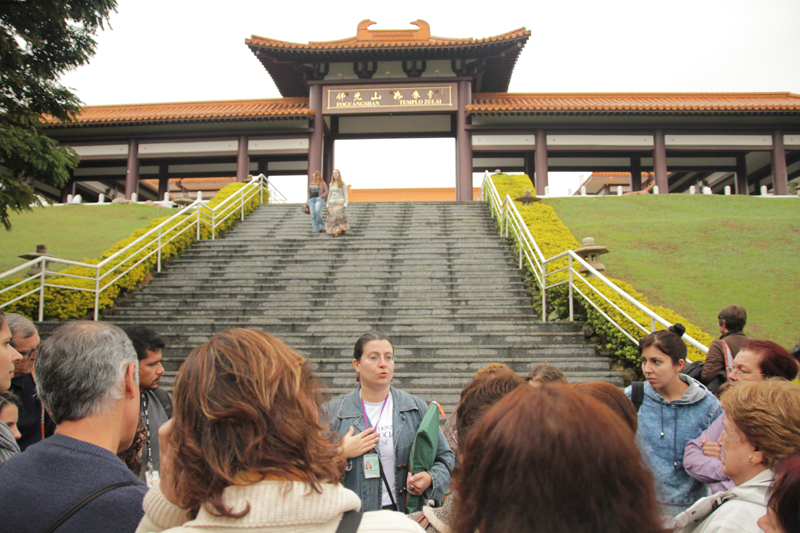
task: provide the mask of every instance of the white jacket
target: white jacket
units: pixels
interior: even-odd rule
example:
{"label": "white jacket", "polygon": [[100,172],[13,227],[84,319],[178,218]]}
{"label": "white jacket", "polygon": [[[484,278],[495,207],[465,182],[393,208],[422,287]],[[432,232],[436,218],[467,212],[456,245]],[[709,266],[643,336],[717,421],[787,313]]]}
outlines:
{"label": "white jacket", "polygon": [[767,469],[744,483],[729,490],[717,493],[698,501],[688,509],[674,518],[678,528],[675,533],[762,533],[756,521],[767,512],[767,492],[772,482],[773,472]]}
{"label": "white jacket", "polygon": [[[344,512],[361,509],[361,502],[356,494],[340,485],[321,484],[322,492],[317,492],[300,482],[262,481],[250,486],[231,486],[225,489],[223,496],[225,503],[233,508],[234,512],[242,511],[249,502],[251,510],[241,518],[231,518],[214,516],[202,508],[194,520],[190,520],[186,512],[169,502],[163,495],[158,486],[150,489],[143,502],[145,514],[136,533],[167,531],[171,533],[190,533],[305,532],[335,533]],[[418,524],[401,513],[390,511],[376,511],[363,514],[358,533],[396,532],[423,533]]]}

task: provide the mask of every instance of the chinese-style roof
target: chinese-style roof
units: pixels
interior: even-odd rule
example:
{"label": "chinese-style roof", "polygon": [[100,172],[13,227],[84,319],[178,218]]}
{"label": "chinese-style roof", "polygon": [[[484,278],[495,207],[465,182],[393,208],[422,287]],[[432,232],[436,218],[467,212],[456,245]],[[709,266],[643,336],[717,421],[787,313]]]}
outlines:
{"label": "chinese-style roof", "polygon": [[493,115],[506,116],[533,115],[628,114],[669,115],[764,114],[800,114],[800,95],[785,93],[495,93],[473,94],[473,104],[465,107],[469,115]]}
{"label": "chinese-style roof", "polygon": [[[77,125],[86,126],[163,124],[178,123],[265,120],[276,120],[306,118],[313,115],[313,110],[308,109],[308,98],[283,98],[275,99],[191,102],[119,105],[89,106],[83,107],[76,119]],[[60,123],[53,121],[52,126],[70,127],[76,124]]]}
{"label": "chinese-style roof", "polygon": [[304,65],[331,63],[350,63],[358,61],[439,60],[463,60],[467,63],[477,61],[469,75],[478,76],[477,91],[506,91],[518,56],[530,36],[530,31],[522,28],[500,35],[484,38],[452,38],[431,36],[428,22],[420,20],[412,22],[419,29],[399,30],[368,30],[375,22],[366,20],[359,23],[356,36],[335,41],[298,43],[277,40],[253,35],[244,41],[266,68],[283,96],[308,96],[307,76],[313,76]]}

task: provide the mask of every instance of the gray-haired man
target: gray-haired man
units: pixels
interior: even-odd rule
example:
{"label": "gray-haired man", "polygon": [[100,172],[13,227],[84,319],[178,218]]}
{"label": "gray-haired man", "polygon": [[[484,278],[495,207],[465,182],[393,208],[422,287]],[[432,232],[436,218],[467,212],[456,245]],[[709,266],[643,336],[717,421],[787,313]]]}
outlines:
{"label": "gray-haired man", "polygon": [[147,488],[115,454],[130,447],[135,435],[139,413],[138,371],[136,354],[126,334],[116,326],[100,322],[74,321],[61,326],[40,347],[35,362],[35,378],[40,400],[58,425],[55,435],[36,444],[5,462],[0,470],[0,499],[3,503],[3,528],[12,531],[45,531],[65,517],[69,516],[58,529],[59,533],[78,532],[134,532],[143,514],[142,503]]}
{"label": "gray-haired man", "polygon": [[37,394],[35,382],[32,373],[40,342],[39,335],[35,325],[30,320],[23,316],[15,313],[6,313],[6,319],[12,335],[11,344],[22,356],[22,360],[16,363],[10,390],[19,398],[22,404],[17,425],[21,436],[18,442],[21,451],[25,451],[27,447],[38,442],[43,438],[51,436],[55,429],[55,425],[50,417],[44,409]]}

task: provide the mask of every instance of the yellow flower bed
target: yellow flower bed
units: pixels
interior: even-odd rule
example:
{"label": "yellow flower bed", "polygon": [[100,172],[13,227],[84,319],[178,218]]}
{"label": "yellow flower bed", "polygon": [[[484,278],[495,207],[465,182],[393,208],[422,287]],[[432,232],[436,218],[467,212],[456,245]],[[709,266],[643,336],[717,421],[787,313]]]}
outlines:
{"label": "yellow flower bed", "polygon": [[[113,306],[115,300],[122,292],[134,289],[157,266],[157,253],[143,259],[158,246],[156,241],[146,247],[121,254],[102,268],[101,275],[107,274],[100,282],[101,288],[113,281],[111,285],[100,293],[99,306],[101,310]],[[95,296],[93,292],[53,287],[45,287],[44,320],[63,320],[90,317],[93,311]],[[163,262],[178,256],[196,240],[197,230],[193,227],[176,236],[179,232],[192,224],[198,215],[181,216],[162,229],[162,243],[174,237],[172,241],[162,246],[161,257]],[[62,271],[57,275],[47,280],[47,284],[95,290],[96,269],[74,266]],[[170,218],[163,217],[153,220],[144,228],[134,231],[132,235],[118,242],[103,253],[100,259],[87,259],[82,262],[95,265],[110,257],[149,231]],[[39,296],[35,293],[5,308],[4,312],[14,312],[37,320]],[[225,207],[223,216],[232,210],[236,212],[216,228],[216,236],[229,229],[240,220],[241,204],[234,199],[232,209]],[[214,207],[243,187],[245,183],[233,183],[225,187],[209,201],[208,206]],[[0,303],[7,302],[31,290],[39,280],[26,283],[2,295]],[[244,204],[245,216],[259,205],[260,198],[258,194]],[[201,224],[200,240],[211,238],[211,229],[207,224]],[[18,283],[22,278],[0,281],[0,289]],[[201,214],[201,219],[210,223],[210,215]],[[123,272],[140,261],[138,265],[120,277]],[[269,192],[264,188],[264,199],[268,202]],[[93,279],[79,279],[68,275],[88,277]],[[218,212],[217,221],[221,218]]]}
{"label": "yellow flower bed", "polygon": [[[545,258],[549,258],[565,251],[577,249],[580,245],[565,225],[560,220],[552,207],[543,203],[524,206],[519,202],[514,202]],[[585,309],[587,323],[593,327],[607,349],[613,351],[618,359],[636,365],[640,364],[638,349],[628,338],[578,295],[574,294],[576,301],[582,304]],[[646,297],[624,281],[607,278],[623,291],[671,323],[680,323],[684,325],[689,335],[707,347],[714,339],[674,311],[658,306],[650,305]],[[584,276],[589,283],[649,331],[651,319],[596,278]],[[525,189],[534,189],[528,175],[496,175],[491,176],[501,200],[507,195],[516,198],[523,195]],[[639,339],[647,335],[584,284],[578,282],[577,287],[601,309],[625,329],[634,338]],[[566,284],[547,290],[547,302],[564,318],[568,318],[568,289]],[[687,344],[689,358],[693,361],[705,360],[705,354]],[[551,285],[568,277],[568,272],[562,271],[547,277],[547,284]],[[568,265],[567,258],[548,266],[548,273]],[[665,329],[663,325],[657,324],[657,329]],[[516,239],[511,231],[508,238]]]}

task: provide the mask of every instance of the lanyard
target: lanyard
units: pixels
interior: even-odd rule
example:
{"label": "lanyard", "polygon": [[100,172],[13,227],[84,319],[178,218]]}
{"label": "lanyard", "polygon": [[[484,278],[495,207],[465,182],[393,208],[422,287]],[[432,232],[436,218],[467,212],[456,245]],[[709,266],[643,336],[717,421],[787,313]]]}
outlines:
{"label": "lanyard", "polygon": [[147,453],[147,457],[146,472],[150,472],[154,471],[154,466],[152,460],[152,448],[150,444],[150,425],[148,407],[148,398],[146,393],[142,393],[142,399],[144,406],[144,420],[146,428],[148,434],[148,438],[145,444]]}
{"label": "lanyard", "polygon": [[[364,403],[363,398],[361,398],[362,410],[367,427],[371,427],[372,425],[367,416]],[[390,392],[386,397],[384,401],[379,414],[378,421],[379,422],[389,397]],[[372,433],[376,433],[376,429],[372,426]]]}

